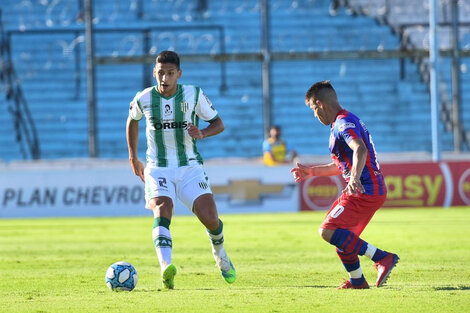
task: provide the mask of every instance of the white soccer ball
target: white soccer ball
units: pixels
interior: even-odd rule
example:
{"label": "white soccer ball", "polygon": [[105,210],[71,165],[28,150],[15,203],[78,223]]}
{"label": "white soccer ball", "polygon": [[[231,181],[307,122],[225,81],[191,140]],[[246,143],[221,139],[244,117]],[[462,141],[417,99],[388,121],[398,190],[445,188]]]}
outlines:
{"label": "white soccer ball", "polygon": [[116,291],[124,290],[125,291],[132,291],[135,287],[137,285],[138,277],[136,269],[134,268],[132,264],[125,262],[121,261],[113,264],[108,268],[106,272],[105,279],[107,285],[111,290]]}

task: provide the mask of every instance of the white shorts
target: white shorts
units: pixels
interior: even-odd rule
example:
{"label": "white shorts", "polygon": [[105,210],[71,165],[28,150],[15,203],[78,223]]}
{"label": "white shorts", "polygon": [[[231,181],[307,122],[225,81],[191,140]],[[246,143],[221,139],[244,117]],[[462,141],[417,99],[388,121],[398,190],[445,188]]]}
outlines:
{"label": "white shorts", "polygon": [[174,206],[176,198],[180,199],[188,208],[192,210],[194,200],[198,198],[201,195],[208,193],[212,193],[208,178],[201,164],[174,168],[159,167],[157,168],[145,168],[144,174],[145,178],[145,194],[146,206],[148,209],[148,204],[151,199],[161,196],[165,196],[171,198]]}

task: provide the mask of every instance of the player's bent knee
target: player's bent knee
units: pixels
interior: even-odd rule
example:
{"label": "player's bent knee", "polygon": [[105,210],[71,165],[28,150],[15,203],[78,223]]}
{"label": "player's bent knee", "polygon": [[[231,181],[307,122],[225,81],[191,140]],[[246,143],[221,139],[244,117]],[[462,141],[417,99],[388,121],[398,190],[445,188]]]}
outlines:
{"label": "player's bent knee", "polygon": [[173,210],[173,203],[171,198],[167,197],[156,197],[158,198],[154,198],[149,201],[149,208],[153,211],[155,216],[163,216],[168,218],[172,218],[171,217]]}
{"label": "player's bent knee", "polygon": [[330,242],[332,236],[334,232],[334,230],[322,228],[319,228],[319,234],[325,241]]}

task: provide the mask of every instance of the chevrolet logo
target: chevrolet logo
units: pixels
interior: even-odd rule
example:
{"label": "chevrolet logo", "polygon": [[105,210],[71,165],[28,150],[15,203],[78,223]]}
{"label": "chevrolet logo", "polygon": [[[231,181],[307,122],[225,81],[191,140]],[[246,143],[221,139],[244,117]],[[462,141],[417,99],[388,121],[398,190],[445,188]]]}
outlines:
{"label": "chevrolet logo", "polygon": [[285,185],[283,184],[270,184],[264,185],[258,180],[233,180],[235,181],[230,181],[228,185],[224,185],[212,186],[211,188],[215,196],[229,194],[229,201],[240,202],[244,202],[253,201],[260,202],[264,195],[281,195],[284,189]]}

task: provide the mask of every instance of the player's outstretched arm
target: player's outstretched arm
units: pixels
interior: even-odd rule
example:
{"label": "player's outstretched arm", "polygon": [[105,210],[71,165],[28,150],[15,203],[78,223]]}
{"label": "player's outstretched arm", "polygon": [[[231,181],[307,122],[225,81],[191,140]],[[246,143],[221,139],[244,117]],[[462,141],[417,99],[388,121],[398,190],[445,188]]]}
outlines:
{"label": "player's outstretched arm", "polygon": [[221,118],[220,117],[209,123],[211,124],[209,124],[207,128],[201,129],[200,129],[193,124],[191,123],[188,124],[188,134],[193,138],[197,139],[201,139],[212,136],[216,135],[222,132],[225,128],[224,124]]}
{"label": "player's outstretched arm", "polygon": [[128,147],[129,156],[129,160],[132,168],[135,175],[139,176],[142,181],[145,182],[144,173],[144,167],[143,163],[138,160],[137,150],[138,144],[138,139],[139,129],[138,122],[128,117],[126,128],[126,135]]}
{"label": "player's outstretched arm", "polygon": [[332,176],[339,175],[342,173],[333,162],[332,163],[310,167],[303,165],[299,163],[296,163],[297,166],[290,171],[294,176],[295,182],[299,182],[309,177],[314,176]]}

